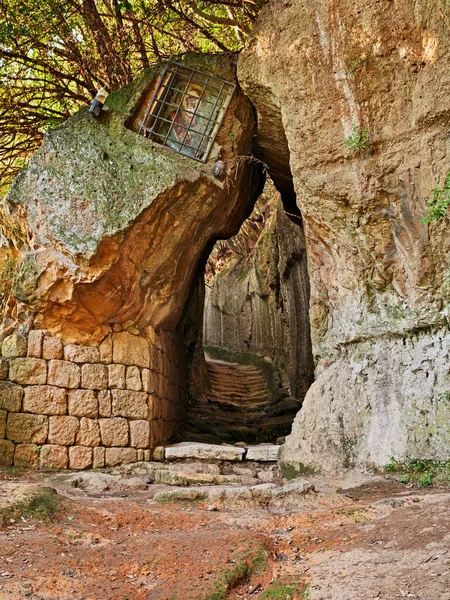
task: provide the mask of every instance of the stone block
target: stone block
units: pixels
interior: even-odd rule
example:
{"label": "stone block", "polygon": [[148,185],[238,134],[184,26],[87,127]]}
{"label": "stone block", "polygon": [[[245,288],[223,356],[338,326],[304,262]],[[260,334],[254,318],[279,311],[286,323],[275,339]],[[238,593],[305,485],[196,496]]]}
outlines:
{"label": "stone block", "polygon": [[140,449],[138,449],[137,452],[137,458],[138,462],[140,462],[144,460],[144,450]]}
{"label": "stone block", "polygon": [[88,346],[84,346],[71,344],[64,346],[64,360],[79,363],[96,363],[100,362],[100,353],[98,347]]}
{"label": "stone block", "polygon": [[6,428],[7,412],[3,410],[0,410],[0,439],[4,439],[6,434]]}
{"label": "stone block", "polygon": [[15,442],[43,444],[46,441],[48,433],[48,417],[44,416],[21,413],[10,413],[7,420],[6,435],[7,439]]}
{"label": "stone block", "polygon": [[125,389],[126,385],[126,369],[125,365],[117,364],[112,364],[108,366],[109,374],[109,389]]}
{"label": "stone block", "polygon": [[47,375],[47,364],[45,360],[33,358],[16,358],[10,361],[10,369],[9,376],[10,380],[17,383],[33,385],[42,385],[46,383]]}
{"label": "stone block", "polygon": [[106,448],[105,459],[105,466],[116,466],[122,464],[132,463],[137,461],[137,451],[132,448]]}
{"label": "stone block", "polygon": [[178,397],[178,390],[173,383],[169,381],[168,386],[167,392],[167,396],[166,396],[171,403],[176,404]]}
{"label": "stone block", "polygon": [[128,443],[128,423],[126,419],[122,418],[111,418],[99,419],[99,423],[100,427],[102,444],[105,446],[126,446]]}
{"label": "stone block", "polygon": [[68,465],[68,452],[66,446],[54,445],[45,445],[41,447],[39,463],[41,468],[52,469],[66,469]]}
{"label": "stone block", "polygon": [[96,418],[98,415],[98,401],[96,392],[89,390],[79,389],[77,390],[70,390],[68,393],[68,410],[69,414],[74,416]]}
{"label": "stone block", "polygon": [[149,369],[143,369],[141,374],[142,378],[142,382],[143,390],[148,393],[154,393],[155,389],[155,374]]}
{"label": "stone block", "polygon": [[0,358],[0,381],[4,381],[8,378],[9,366],[9,361],[6,359]]}
{"label": "stone block", "polygon": [[78,388],[80,384],[81,374],[80,366],[64,360],[50,360],[48,364],[49,369],[48,376],[48,382],[49,384],[72,389]]}
{"label": "stone block", "polygon": [[220,481],[220,476],[207,473],[200,473],[184,471],[180,469],[180,471],[171,471],[163,469],[157,469],[155,472],[155,484],[163,484],[177,486],[202,485],[206,484],[229,483]]}
{"label": "stone block", "polygon": [[135,366],[129,366],[126,370],[126,388],[130,390],[138,391],[142,390],[141,374],[139,368]]}
{"label": "stone block", "polygon": [[9,441],[5,440],[0,440],[0,466],[6,466],[8,467],[12,465],[13,461],[15,447],[13,443]]}
{"label": "stone block", "polygon": [[99,346],[100,363],[109,364],[113,362],[113,352],[112,337],[108,336]]}
{"label": "stone block", "polygon": [[28,345],[27,340],[25,337],[17,333],[13,333],[4,339],[2,345],[2,357],[9,358],[26,357]]}
{"label": "stone block", "polygon": [[14,466],[21,467],[27,466],[28,467],[37,467],[39,463],[40,446],[35,444],[20,444],[15,447],[14,460]]}
{"label": "stone block", "polygon": [[50,444],[63,445],[69,446],[74,444],[80,424],[78,419],[73,416],[51,416],[49,419],[49,431],[48,440]]}
{"label": "stone block", "polygon": [[112,409],[111,392],[108,390],[103,390],[98,392],[98,396],[99,416],[102,417],[108,417],[112,416]]}
{"label": "stone block", "polygon": [[164,446],[158,446],[154,448],[153,452],[152,459],[157,462],[163,462],[165,459],[165,450]]}
{"label": "stone block", "polygon": [[183,458],[191,458],[207,460],[218,460],[241,461],[245,452],[245,449],[233,446],[209,444],[194,442],[182,442],[165,448],[166,460],[177,460]]}
{"label": "stone block", "polygon": [[145,338],[131,334],[127,332],[113,333],[113,362],[123,364],[130,366],[134,365],[145,368],[149,368],[149,346],[147,341]]}
{"label": "stone block", "polygon": [[140,448],[144,449],[149,447],[150,435],[150,423],[146,420],[135,420],[129,422],[130,436],[130,446],[136,448]]}
{"label": "stone block", "polygon": [[63,345],[60,339],[53,337],[45,336],[43,340],[42,353],[42,358],[47,360],[54,359],[63,359]]}
{"label": "stone block", "polygon": [[63,415],[67,413],[67,409],[66,390],[56,387],[48,385],[39,385],[37,386],[29,386],[24,389],[23,404],[23,411],[36,414],[59,415]]}
{"label": "stone block", "polygon": [[175,424],[170,422],[163,421],[162,419],[158,419],[151,422],[150,425],[150,446],[153,447],[159,445],[166,442],[174,434],[175,430]]}
{"label": "stone block", "polygon": [[164,385],[165,379],[162,374],[158,372],[155,377],[155,391],[156,395],[160,398],[164,398]]}
{"label": "stone block", "polygon": [[106,365],[98,364],[84,364],[81,368],[81,386],[84,388],[96,390],[105,390],[108,386],[108,368]]}
{"label": "stone block", "polygon": [[280,445],[266,444],[259,444],[261,445],[248,446],[245,458],[247,460],[263,462],[276,462],[278,457],[278,452],[281,446]]}
{"label": "stone block", "polygon": [[140,392],[125,390],[111,390],[112,398],[112,411],[114,416],[120,416],[128,418],[141,419],[147,419],[148,414],[147,395],[145,392]]}
{"label": "stone block", "polygon": [[7,382],[0,382],[0,409],[6,410],[12,412],[20,412],[23,394],[23,389],[21,386],[17,385]]}
{"label": "stone block", "polygon": [[146,461],[150,461],[151,455],[151,450],[149,449],[145,449],[143,452],[143,460]]}
{"label": "stone block", "polygon": [[99,446],[101,442],[99,424],[97,420],[87,418],[83,417],[80,422],[80,426],[77,435],[76,439],[76,443],[81,446],[85,446],[94,447]]}
{"label": "stone block", "polygon": [[152,363],[150,366],[152,370],[156,373],[160,374],[162,372],[163,364],[163,357],[162,353],[158,348],[156,345],[153,347],[152,358]]}
{"label": "stone block", "polygon": [[28,340],[27,357],[40,358],[42,357],[42,350],[44,334],[44,331],[40,330],[32,330],[28,335]]}
{"label": "stone block", "polygon": [[158,419],[162,417],[162,403],[163,401],[158,398],[155,394],[148,394],[148,420]]}
{"label": "stone block", "polygon": [[93,448],[93,465],[92,465],[94,469],[99,468],[103,468],[105,465],[105,448],[101,447],[95,447],[97,448]]}
{"label": "stone block", "polygon": [[159,402],[161,406],[161,418],[166,421],[172,421],[176,420],[176,407],[170,402],[166,399],[164,399],[159,401]]}
{"label": "stone block", "polygon": [[69,468],[74,469],[81,470],[89,468],[93,462],[93,450],[91,447],[75,446],[70,448],[69,449]]}

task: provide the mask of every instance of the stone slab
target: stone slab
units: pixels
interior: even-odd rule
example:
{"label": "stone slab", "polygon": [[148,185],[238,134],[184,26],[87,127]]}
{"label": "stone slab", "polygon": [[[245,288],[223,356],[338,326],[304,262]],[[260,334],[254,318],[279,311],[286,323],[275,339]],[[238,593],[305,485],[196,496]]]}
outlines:
{"label": "stone slab", "polygon": [[174,460],[187,458],[205,460],[218,460],[241,461],[246,450],[233,446],[228,446],[209,444],[194,442],[182,442],[165,448],[165,454],[166,460]]}
{"label": "stone slab", "polygon": [[251,446],[247,446],[246,457],[245,455],[246,460],[252,461],[265,462],[277,462],[278,454],[280,447],[279,445],[267,444],[261,444],[259,445]]}

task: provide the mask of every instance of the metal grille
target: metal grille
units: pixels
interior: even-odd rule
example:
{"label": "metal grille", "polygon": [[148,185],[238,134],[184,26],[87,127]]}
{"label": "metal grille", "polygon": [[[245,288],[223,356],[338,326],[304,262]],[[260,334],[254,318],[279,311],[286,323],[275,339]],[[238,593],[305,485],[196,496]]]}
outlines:
{"label": "metal grille", "polygon": [[201,162],[205,163],[236,86],[229,82],[169,60],[165,68],[155,94],[150,102],[138,132],[154,141]]}

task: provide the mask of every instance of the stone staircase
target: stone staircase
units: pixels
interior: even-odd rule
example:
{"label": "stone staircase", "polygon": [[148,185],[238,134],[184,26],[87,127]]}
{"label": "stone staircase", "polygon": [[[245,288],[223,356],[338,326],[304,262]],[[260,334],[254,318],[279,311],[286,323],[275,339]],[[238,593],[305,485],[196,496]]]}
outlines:
{"label": "stone staircase", "polygon": [[280,394],[281,398],[274,399],[261,370],[254,366],[207,359],[207,364],[211,386],[209,394],[189,409],[187,425],[184,438],[188,440],[210,443],[234,442],[255,443],[275,441],[278,437],[286,435],[290,430],[293,418],[299,407],[298,403]]}
{"label": "stone staircase", "polygon": [[[276,461],[280,446],[269,444],[240,447],[225,444],[215,445],[193,442],[183,442],[156,449],[157,461],[145,461],[119,466],[111,470],[95,471],[61,472],[50,476],[51,482],[98,496],[105,494],[112,496],[134,493],[146,493],[149,501],[166,503],[173,501],[182,502],[201,501],[212,504],[207,509],[216,511],[219,506],[225,506],[257,504],[267,506],[294,502],[297,506],[301,497],[314,492],[314,487],[308,480],[300,479],[287,483],[283,482],[282,475]],[[2,499],[0,494],[0,509]]]}

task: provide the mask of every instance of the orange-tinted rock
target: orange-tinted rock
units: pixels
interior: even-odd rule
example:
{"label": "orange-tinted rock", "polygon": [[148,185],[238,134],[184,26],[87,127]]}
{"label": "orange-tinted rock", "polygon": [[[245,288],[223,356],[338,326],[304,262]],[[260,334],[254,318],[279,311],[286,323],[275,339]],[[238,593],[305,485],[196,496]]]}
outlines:
{"label": "orange-tinted rock", "polygon": [[66,469],[68,465],[68,450],[65,446],[51,445],[45,445],[41,447],[40,456],[40,468],[57,469]]}
{"label": "orange-tinted rock", "polygon": [[80,426],[79,420],[73,416],[51,416],[49,419],[49,431],[48,440],[50,444],[63,445],[69,446],[74,444],[76,436]]}
{"label": "orange-tinted rock", "polygon": [[43,386],[29,386],[25,388],[23,400],[23,411],[36,414],[57,415],[63,415],[67,413],[67,407],[66,390],[54,386],[47,385]]}
{"label": "orange-tinted rock", "polygon": [[93,458],[93,449],[89,447],[76,446],[69,448],[69,469],[78,469],[80,470],[88,468],[92,466]]}

